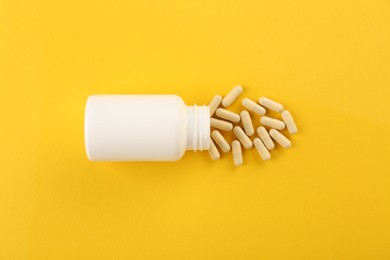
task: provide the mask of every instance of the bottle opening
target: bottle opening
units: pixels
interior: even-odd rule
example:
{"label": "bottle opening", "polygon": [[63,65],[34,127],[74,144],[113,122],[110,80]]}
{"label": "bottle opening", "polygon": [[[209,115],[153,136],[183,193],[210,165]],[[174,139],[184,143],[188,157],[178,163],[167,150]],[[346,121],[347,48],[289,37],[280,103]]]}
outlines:
{"label": "bottle opening", "polygon": [[196,151],[208,150],[210,146],[210,112],[209,107],[204,105],[200,106],[193,105],[195,106],[188,106],[187,109],[187,150],[192,150]]}

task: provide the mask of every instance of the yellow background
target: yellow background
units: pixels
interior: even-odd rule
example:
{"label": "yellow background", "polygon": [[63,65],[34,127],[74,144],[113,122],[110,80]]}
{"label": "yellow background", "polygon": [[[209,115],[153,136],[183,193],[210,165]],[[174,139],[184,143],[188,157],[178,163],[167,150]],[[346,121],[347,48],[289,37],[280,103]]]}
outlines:
{"label": "yellow background", "polygon": [[[271,1],[181,1],[177,0],[159,1],[124,0],[104,1],[46,1],[0,0],[0,135],[0,259],[390,259],[390,137],[390,72],[390,2],[377,0]],[[169,93],[178,94],[189,104],[207,104],[216,93],[225,94],[236,84],[243,84],[246,97],[256,98],[264,95],[281,101],[295,116],[300,132],[292,137],[293,147],[287,150],[279,148],[272,152],[272,160],[264,163],[253,149],[244,153],[245,166],[234,168],[230,154],[219,161],[212,161],[206,153],[187,153],[181,161],[173,163],[93,163],[87,160],[84,149],[83,120],[85,102],[89,94]]]}

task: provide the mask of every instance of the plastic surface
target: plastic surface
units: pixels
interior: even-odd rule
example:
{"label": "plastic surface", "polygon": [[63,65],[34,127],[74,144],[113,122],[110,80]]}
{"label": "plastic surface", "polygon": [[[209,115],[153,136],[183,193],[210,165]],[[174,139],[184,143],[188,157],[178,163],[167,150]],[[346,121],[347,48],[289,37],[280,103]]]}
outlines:
{"label": "plastic surface", "polygon": [[208,107],[187,107],[181,98],[175,95],[96,95],[88,97],[85,113],[85,144],[88,158],[93,161],[172,161],[180,159],[187,150],[208,149],[210,131]]}

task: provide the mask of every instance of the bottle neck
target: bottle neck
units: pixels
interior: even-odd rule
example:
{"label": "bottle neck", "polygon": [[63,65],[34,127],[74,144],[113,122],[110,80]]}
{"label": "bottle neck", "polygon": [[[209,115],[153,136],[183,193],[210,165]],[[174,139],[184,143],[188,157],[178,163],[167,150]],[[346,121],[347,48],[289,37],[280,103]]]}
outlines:
{"label": "bottle neck", "polygon": [[195,151],[200,150],[200,151],[204,150],[208,150],[210,146],[210,114],[209,107],[204,105],[200,106],[193,105],[195,106],[187,106],[187,144],[186,149]]}

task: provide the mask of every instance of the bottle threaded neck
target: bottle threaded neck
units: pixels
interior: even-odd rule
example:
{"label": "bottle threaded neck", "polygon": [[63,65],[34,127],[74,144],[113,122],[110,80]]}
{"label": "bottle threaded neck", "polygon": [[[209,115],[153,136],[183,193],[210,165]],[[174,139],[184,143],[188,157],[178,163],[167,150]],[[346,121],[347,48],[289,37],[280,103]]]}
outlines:
{"label": "bottle threaded neck", "polygon": [[208,150],[210,146],[210,112],[209,107],[204,105],[200,106],[193,105],[195,106],[187,106],[187,145],[186,149],[195,151],[200,150],[200,151],[204,150]]}

